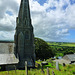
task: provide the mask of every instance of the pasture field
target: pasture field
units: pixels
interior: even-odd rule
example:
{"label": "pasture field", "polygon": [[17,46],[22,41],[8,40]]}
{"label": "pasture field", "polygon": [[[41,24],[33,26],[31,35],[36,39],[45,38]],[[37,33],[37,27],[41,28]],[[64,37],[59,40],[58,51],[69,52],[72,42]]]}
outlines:
{"label": "pasture field", "polygon": [[63,46],[75,47],[75,43],[71,43],[63,42],[48,42],[49,45],[52,45]]}
{"label": "pasture field", "polygon": [[64,44],[59,45],[61,46],[64,46],[75,47],[75,43],[68,43]]}

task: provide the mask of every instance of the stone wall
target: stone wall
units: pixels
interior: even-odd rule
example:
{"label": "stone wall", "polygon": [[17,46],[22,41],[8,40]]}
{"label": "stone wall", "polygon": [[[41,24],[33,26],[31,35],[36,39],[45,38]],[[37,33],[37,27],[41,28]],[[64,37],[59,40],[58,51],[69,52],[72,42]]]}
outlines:
{"label": "stone wall", "polygon": [[7,41],[3,42],[0,41],[0,54],[13,54],[14,52],[14,42],[5,42]]}

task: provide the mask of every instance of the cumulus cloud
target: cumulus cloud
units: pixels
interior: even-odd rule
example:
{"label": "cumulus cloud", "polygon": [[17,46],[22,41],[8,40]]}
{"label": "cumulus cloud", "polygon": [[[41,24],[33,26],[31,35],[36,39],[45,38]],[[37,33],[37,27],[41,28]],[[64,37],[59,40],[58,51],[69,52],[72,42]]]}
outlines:
{"label": "cumulus cloud", "polygon": [[[14,39],[14,35],[13,37],[16,23],[16,18],[18,10],[19,5],[18,4],[16,1],[16,0],[11,1],[11,0],[6,1],[8,0],[0,0],[0,40],[10,40]],[[12,35],[11,36],[11,34],[12,34]]]}
{"label": "cumulus cloud", "polygon": [[40,5],[37,1],[31,2],[31,10],[32,18],[33,22],[32,20],[35,30],[35,35],[44,39],[46,38],[46,40],[53,40],[57,41],[61,40],[61,42],[63,38],[63,41],[66,37],[66,36],[70,35],[69,30],[73,28],[75,29],[75,21],[74,23],[75,19],[74,16],[75,18],[75,14],[74,7],[75,9],[75,4],[73,5],[71,5],[69,0],[58,0],[60,1],[56,0],[47,0],[46,4],[45,2],[44,5]]}
{"label": "cumulus cloud", "polygon": [[[44,39],[44,40],[51,41],[63,41],[61,40],[67,41],[65,40],[66,36],[70,35],[69,30],[71,29],[75,29],[75,14],[74,7],[75,9],[75,4],[71,4],[70,0],[48,0],[42,5],[37,1],[39,0],[29,0],[30,2],[30,8],[31,12],[32,24],[34,27],[34,32],[36,37],[40,37]],[[12,33],[11,39],[15,38],[14,37],[14,32],[16,25],[16,16],[17,18],[20,2],[22,0],[12,0],[14,1],[8,0],[9,1],[4,0],[0,0],[0,35],[1,37],[9,39],[9,38]]]}

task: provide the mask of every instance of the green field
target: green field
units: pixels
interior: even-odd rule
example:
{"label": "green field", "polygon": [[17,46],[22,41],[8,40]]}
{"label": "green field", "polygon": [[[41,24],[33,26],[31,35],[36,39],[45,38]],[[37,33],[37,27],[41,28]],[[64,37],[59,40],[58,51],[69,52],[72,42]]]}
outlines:
{"label": "green field", "polygon": [[[48,62],[48,65],[43,66],[43,70],[44,72],[43,74],[41,67],[42,69],[41,64],[42,61],[37,61],[35,62],[41,66],[37,66],[37,64],[35,69],[32,69],[28,70],[28,75],[47,75],[47,68],[48,66],[50,75],[52,75],[52,70],[55,74],[56,75],[75,75],[75,64],[66,65],[64,68],[63,66],[59,64],[59,70],[60,71],[56,70],[56,67],[55,62],[54,62],[50,59],[45,60]],[[75,53],[75,43],[71,43],[57,42],[47,42],[48,44],[51,48],[51,49],[54,53],[54,55],[58,57],[59,56],[65,56],[63,55],[68,54]],[[11,71],[2,71],[1,70],[0,75],[26,75],[25,72],[25,70],[15,70],[17,71],[13,70]]]}
{"label": "green field", "polygon": [[[48,65],[43,66],[43,70],[42,72],[41,66],[39,66],[37,67],[36,65],[36,69],[32,69],[28,70],[28,75],[47,75],[47,67],[49,67],[49,74],[52,75],[52,71],[54,71],[55,75],[75,75],[75,65],[67,65],[64,67],[61,65],[59,65],[59,70],[60,71],[56,70],[55,66],[55,62],[50,62],[52,61],[48,60]],[[14,70],[12,71],[4,71],[0,72],[0,75],[26,75],[25,72],[25,70],[15,70],[17,71]],[[42,60],[41,62],[37,61],[36,63],[41,64]],[[43,73],[43,71],[44,71],[44,72]]]}
{"label": "green field", "polygon": [[[70,66],[70,68],[68,68],[69,66],[64,67],[60,66],[60,71],[59,71],[54,68],[49,68],[50,75],[52,75],[52,71],[54,71],[55,75],[75,75],[75,65],[71,65],[73,66]],[[10,72],[6,71],[0,72],[0,75],[26,75],[25,72],[25,70],[16,70],[16,73],[13,69],[13,71],[8,71]],[[43,75],[47,75],[47,69],[46,68],[42,69],[44,70],[44,74],[43,73],[41,69],[36,69],[28,70],[28,75]]]}
{"label": "green field", "polygon": [[75,47],[75,43],[71,43],[63,42],[48,42],[49,45],[52,45],[63,46]]}

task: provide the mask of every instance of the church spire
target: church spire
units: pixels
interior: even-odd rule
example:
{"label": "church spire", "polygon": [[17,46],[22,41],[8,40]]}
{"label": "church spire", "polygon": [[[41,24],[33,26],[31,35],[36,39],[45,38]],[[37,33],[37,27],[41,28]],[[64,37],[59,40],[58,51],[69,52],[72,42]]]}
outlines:
{"label": "church spire", "polygon": [[32,22],[29,20],[31,20],[30,15],[30,11],[29,4],[29,0],[21,0],[20,8],[18,16],[19,22],[21,21],[21,22],[25,23],[25,20],[30,21],[28,22]]}
{"label": "church spire", "polygon": [[29,0],[21,0],[21,3],[19,12],[16,22],[17,27],[16,25],[15,39],[15,48],[14,52],[18,59],[19,59],[18,68],[24,68],[25,66],[25,61],[29,62],[28,63],[29,68],[30,67],[34,67],[35,65],[35,51],[34,46],[35,48],[34,42],[34,38],[33,27],[31,23],[30,13],[29,4]]}

